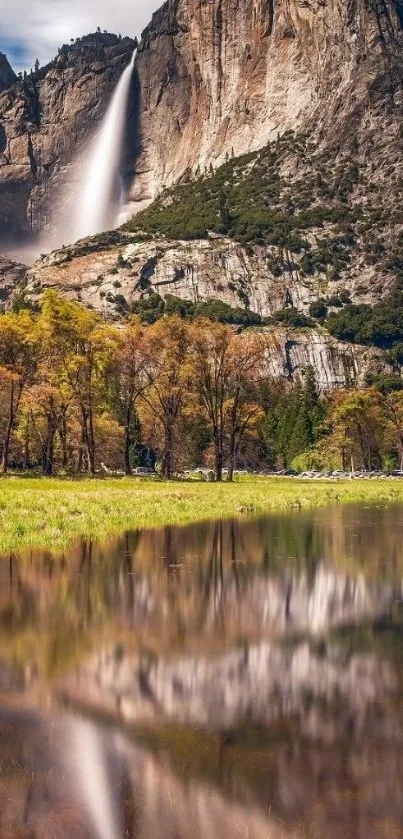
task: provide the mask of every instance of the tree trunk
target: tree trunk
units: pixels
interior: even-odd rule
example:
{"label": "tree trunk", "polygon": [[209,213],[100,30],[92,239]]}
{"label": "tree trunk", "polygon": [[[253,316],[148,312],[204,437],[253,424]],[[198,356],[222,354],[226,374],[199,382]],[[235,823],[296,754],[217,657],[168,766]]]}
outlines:
{"label": "tree trunk", "polygon": [[365,472],[370,468],[370,464],[368,458],[365,445],[364,437],[361,425],[359,422],[357,425],[358,436],[364,468]]}
{"label": "tree trunk", "polygon": [[126,412],[126,420],[124,432],[124,464],[125,472],[126,476],[132,476],[132,469],[130,461],[131,436],[130,431],[132,419],[132,406],[128,404]]}
{"label": "tree trunk", "polygon": [[83,442],[87,460],[87,468],[90,475],[95,475],[95,446],[92,409],[81,408],[82,416]]}
{"label": "tree trunk", "polygon": [[172,430],[169,426],[165,431],[164,449],[163,458],[163,466],[162,470],[164,479],[170,480],[172,476],[172,472],[173,462],[172,454],[173,440]]}
{"label": "tree trunk", "polygon": [[60,420],[59,427],[59,436],[61,445],[62,453],[62,469],[66,470],[68,466],[68,461],[67,438],[67,431],[66,418],[64,413]]}
{"label": "tree trunk", "polygon": [[11,438],[12,431],[14,422],[14,385],[15,384],[11,383],[10,397],[9,408],[9,414],[4,440],[3,446],[2,461],[2,468],[3,474],[7,474],[8,470],[9,462],[9,453]]}
{"label": "tree trunk", "polygon": [[48,418],[48,427],[46,440],[43,452],[43,473],[48,476],[52,476],[54,467],[54,440],[56,432],[56,425],[55,418],[52,416]]}
{"label": "tree trunk", "polygon": [[83,418],[81,430],[81,438],[80,447],[78,453],[77,466],[77,470],[80,474],[83,470],[84,453],[86,445],[85,422],[85,417],[83,412]]}
{"label": "tree trunk", "polygon": [[88,426],[87,430],[88,432],[87,436],[88,442],[88,457],[89,471],[91,475],[95,475],[95,439],[93,421],[93,415],[92,410],[90,407],[88,418]]}
{"label": "tree trunk", "polygon": [[233,482],[233,477],[235,468],[236,454],[236,430],[233,422],[231,431],[229,447],[228,472],[227,477],[227,482]]}
{"label": "tree trunk", "polygon": [[216,431],[214,443],[215,447],[215,478],[217,482],[221,482],[223,475],[223,459],[222,442],[219,434]]}
{"label": "tree trunk", "polygon": [[24,470],[30,469],[31,464],[30,449],[30,419],[28,415],[24,438],[24,460],[23,462]]}
{"label": "tree trunk", "polygon": [[2,468],[3,474],[7,474],[8,470],[9,462],[9,452],[10,446],[11,436],[13,425],[13,418],[14,417],[10,416],[7,425],[3,446],[2,463]]}

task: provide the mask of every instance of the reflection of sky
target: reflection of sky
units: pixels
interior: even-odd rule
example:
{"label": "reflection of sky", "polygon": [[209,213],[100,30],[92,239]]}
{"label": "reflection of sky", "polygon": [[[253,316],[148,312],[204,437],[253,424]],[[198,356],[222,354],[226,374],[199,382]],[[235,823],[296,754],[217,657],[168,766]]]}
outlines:
{"label": "reflection of sky", "polygon": [[61,45],[86,33],[95,31],[98,26],[103,30],[133,37],[140,34],[149,21],[152,13],[160,4],[158,0],[120,0],[116,3],[112,3],[108,0],[31,0],[1,0],[0,51],[6,54],[15,72],[33,67],[37,57],[42,66],[52,59]]}

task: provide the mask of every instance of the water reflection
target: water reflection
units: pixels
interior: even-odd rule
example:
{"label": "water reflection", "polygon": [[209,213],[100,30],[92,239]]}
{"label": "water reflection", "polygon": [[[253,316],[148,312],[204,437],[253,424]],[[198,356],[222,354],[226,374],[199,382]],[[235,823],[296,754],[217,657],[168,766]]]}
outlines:
{"label": "water reflection", "polygon": [[[0,837],[39,839],[80,836],[89,839],[223,837],[328,837],[332,839],[403,836],[403,802],[399,791],[403,780],[403,656],[402,639],[403,529],[401,508],[372,509],[339,507],[312,513],[130,533],[101,546],[83,540],[65,554],[35,553],[0,560]],[[47,705],[47,716],[32,710]]]}
{"label": "water reflection", "polygon": [[62,556],[32,552],[21,559],[11,556],[0,560],[0,651],[29,671],[52,675],[81,659],[105,637],[140,648],[145,645],[158,654],[165,651],[207,648],[210,652],[236,643],[253,642],[286,633],[319,633],[346,623],[378,618],[401,600],[403,572],[403,524],[399,508],[377,510],[340,507],[309,514],[297,514],[253,521],[204,524],[182,529],[172,528],[128,534],[101,546],[83,540]]}

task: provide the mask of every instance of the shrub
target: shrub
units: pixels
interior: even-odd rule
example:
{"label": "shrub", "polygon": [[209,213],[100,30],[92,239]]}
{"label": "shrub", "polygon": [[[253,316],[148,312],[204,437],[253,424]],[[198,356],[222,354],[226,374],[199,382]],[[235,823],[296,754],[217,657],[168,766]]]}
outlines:
{"label": "shrub", "polygon": [[263,322],[260,315],[246,308],[234,308],[222,301],[212,299],[205,302],[200,303],[195,306],[194,313],[195,317],[200,317],[212,319],[224,323],[246,326],[259,325]]}
{"label": "shrub", "polygon": [[177,314],[184,318],[191,317],[194,313],[195,306],[191,301],[182,299],[173,295],[166,295],[164,303],[164,314],[169,316],[172,315]]}
{"label": "shrub", "polygon": [[141,319],[144,323],[151,324],[155,323],[158,319],[162,317],[164,313],[164,302],[161,296],[155,293],[151,293],[132,304],[131,310],[133,314],[138,314]]}
{"label": "shrub", "polygon": [[320,320],[325,320],[328,314],[328,310],[326,304],[324,300],[319,300],[310,304],[309,309],[309,314],[312,318]]}
{"label": "shrub", "polygon": [[300,312],[294,307],[286,308],[275,313],[273,317],[279,323],[296,328],[312,326],[312,321],[304,314]]}
{"label": "shrub", "polygon": [[127,313],[129,309],[129,307],[126,298],[121,294],[117,294],[114,301],[117,309],[119,313],[123,315]]}
{"label": "shrub", "polygon": [[403,292],[397,290],[387,298],[374,306],[364,304],[358,305],[347,305],[342,312],[330,314],[327,321],[327,326],[330,332],[340,340],[372,345],[385,349],[390,349],[396,344],[403,343]]}

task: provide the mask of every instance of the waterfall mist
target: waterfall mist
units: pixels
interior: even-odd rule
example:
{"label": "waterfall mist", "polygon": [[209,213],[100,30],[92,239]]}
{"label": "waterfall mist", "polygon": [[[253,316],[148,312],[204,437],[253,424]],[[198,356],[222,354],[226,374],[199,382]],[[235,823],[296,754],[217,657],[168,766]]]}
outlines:
{"label": "waterfall mist", "polygon": [[118,223],[124,196],[120,171],[122,158],[122,149],[125,133],[127,113],[134,63],[136,55],[136,50],[130,63],[121,76],[102,124],[93,142],[82,186],[77,195],[77,205],[74,212],[74,223],[71,237],[73,241],[111,229]]}

